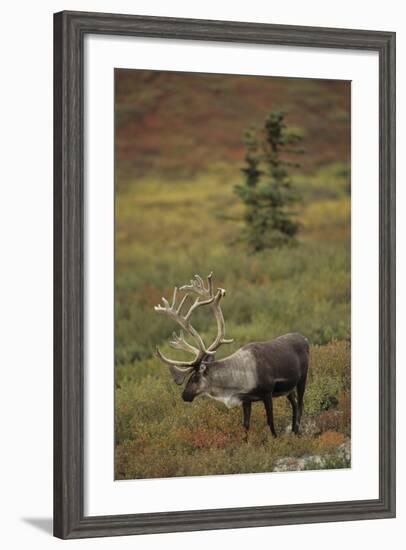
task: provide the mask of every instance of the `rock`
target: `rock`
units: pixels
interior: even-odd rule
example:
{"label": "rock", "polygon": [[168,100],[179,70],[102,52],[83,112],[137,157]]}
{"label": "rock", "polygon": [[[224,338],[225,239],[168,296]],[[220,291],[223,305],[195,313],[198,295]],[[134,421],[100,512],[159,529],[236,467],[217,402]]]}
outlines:
{"label": "rock", "polygon": [[351,455],[351,440],[348,438],[345,442],[341,444],[332,452],[324,455],[310,454],[303,455],[302,457],[283,457],[276,460],[273,471],[278,472],[299,471],[307,469],[312,470],[324,469],[328,463],[330,459],[341,455],[346,461],[350,461]]}
{"label": "rock", "polygon": [[345,442],[341,444],[338,448],[340,452],[342,452],[346,460],[350,460],[351,456],[351,442],[350,438],[347,438]]}

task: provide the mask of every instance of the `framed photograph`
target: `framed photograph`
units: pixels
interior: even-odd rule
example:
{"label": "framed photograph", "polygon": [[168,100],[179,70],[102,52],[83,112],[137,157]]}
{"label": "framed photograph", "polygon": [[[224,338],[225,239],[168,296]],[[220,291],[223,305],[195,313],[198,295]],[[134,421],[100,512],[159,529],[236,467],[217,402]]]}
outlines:
{"label": "framed photograph", "polygon": [[395,517],[395,33],[386,32],[61,11],[54,18],[54,237],[54,534],[61,539]]}

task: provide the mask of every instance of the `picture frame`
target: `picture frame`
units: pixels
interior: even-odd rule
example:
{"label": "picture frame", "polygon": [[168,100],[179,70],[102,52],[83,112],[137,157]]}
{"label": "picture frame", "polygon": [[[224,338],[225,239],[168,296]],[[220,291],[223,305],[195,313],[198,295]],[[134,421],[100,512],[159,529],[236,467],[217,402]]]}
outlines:
{"label": "picture frame", "polygon": [[[54,15],[54,535],[63,539],[185,531],[386,518],[395,517],[395,33],[390,32],[278,25],[95,13],[61,12]],[[84,94],[83,89],[84,67],[84,36],[103,35],[270,45],[377,52],[379,56],[379,344],[379,499],[246,507],[95,516],[85,516],[83,503],[85,486],[83,459],[86,433],[84,427],[84,360],[86,343],[84,337],[84,222]]]}

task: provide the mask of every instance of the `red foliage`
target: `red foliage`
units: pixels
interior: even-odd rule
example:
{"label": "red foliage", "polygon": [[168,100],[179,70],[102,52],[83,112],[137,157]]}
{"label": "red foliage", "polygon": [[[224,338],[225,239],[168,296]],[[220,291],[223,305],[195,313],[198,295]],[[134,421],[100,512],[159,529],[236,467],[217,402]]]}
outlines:
{"label": "red foliage", "polygon": [[184,429],[179,436],[181,437],[188,443],[192,446],[199,449],[207,449],[214,448],[221,449],[227,447],[231,442],[230,437],[223,432],[215,430],[203,429],[197,429],[193,431],[194,432]]}

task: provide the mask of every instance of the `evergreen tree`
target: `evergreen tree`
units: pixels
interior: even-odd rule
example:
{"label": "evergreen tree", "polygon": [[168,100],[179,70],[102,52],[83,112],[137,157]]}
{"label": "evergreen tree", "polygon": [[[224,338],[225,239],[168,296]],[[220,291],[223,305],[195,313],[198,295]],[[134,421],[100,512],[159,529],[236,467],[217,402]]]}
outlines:
{"label": "evergreen tree", "polygon": [[242,236],[251,250],[255,252],[270,248],[275,248],[296,243],[295,236],[300,225],[293,219],[296,214],[291,208],[300,198],[292,187],[288,171],[290,167],[299,168],[299,164],[280,158],[283,153],[295,154],[303,152],[294,146],[302,139],[300,133],[288,129],[284,123],[285,113],[281,111],[274,111],[267,116],[260,140],[255,129],[251,128],[244,133],[244,141],[246,150],[245,159],[245,165],[242,170],[246,180],[241,184],[237,185],[233,188],[245,205],[244,216],[245,225]]}

